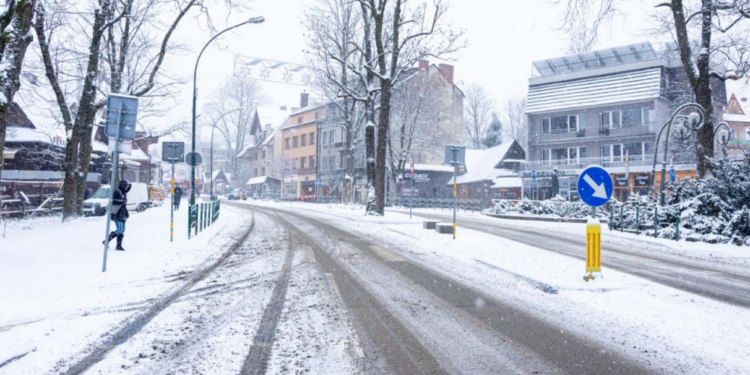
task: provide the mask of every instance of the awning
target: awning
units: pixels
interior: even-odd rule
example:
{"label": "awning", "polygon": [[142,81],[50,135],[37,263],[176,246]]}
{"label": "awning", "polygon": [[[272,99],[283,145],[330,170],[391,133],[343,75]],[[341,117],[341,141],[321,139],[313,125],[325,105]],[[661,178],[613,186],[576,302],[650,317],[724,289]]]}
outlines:
{"label": "awning", "polygon": [[4,159],[14,159],[15,155],[18,150],[11,149],[7,149],[3,151],[3,155]]}

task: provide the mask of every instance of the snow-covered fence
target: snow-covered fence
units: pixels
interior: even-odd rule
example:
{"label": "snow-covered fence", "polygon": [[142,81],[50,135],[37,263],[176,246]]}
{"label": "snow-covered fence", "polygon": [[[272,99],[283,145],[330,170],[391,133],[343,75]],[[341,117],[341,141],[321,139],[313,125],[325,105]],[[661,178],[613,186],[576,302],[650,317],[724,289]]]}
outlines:
{"label": "snow-covered fence", "polygon": [[203,202],[192,205],[189,206],[188,235],[188,238],[191,238],[191,234],[195,236],[210,226],[218,220],[221,205],[220,204],[221,200],[216,200],[209,202]]}
{"label": "snow-covered fence", "polygon": [[0,202],[0,215],[7,217],[12,217],[21,218],[32,215],[42,215],[60,212],[62,208],[62,198],[58,198],[60,191],[61,182],[15,181],[2,181],[0,184],[0,193],[2,196]]}
{"label": "snow-covered fence", "polygon": [[466,212],[480,212],[483,208],[483,200],[479,199],[463,199],[443,198],[425,198],[395,197],[386,200],[386,206],[392,207],[430,209],[447,210],[451,210],[455,207]]}

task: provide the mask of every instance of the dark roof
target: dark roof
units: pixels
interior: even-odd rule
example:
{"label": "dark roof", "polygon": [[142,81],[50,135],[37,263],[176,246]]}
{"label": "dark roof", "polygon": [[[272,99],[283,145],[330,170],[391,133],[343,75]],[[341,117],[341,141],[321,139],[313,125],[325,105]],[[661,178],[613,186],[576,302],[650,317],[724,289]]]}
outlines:
{"label": "dark roof", "polygon": [[8,108],[3,122],[6,127],[16,127],[25,128],[36,129],[35,125],[31,121],[26,114],[16,102],[13,102]]}

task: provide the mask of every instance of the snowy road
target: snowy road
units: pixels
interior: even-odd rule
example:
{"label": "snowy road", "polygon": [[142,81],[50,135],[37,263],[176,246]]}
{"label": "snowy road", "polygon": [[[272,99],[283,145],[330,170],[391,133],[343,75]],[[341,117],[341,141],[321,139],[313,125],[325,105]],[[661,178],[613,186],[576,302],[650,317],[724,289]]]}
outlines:
{"label": "snowy road", "polygon": [[[670,285],[680,272],[690,284],[688,262],[652,255],[644,268],[654,270],[654,261],[663,261],[664,281],[653,275],[606,269],[605,279],[585,284],[581,279],[580,245],[551,229],[542,236],[520,228],[496,230],[489,220],[462,218],[463,228],[459,241],[421,228],[421,221],[394,212],[383,218],[363,217],[360,211],[318,205],[247,202],[227,204],[221,229],[176,246],[192,246],[192,262],[161,270],[170,277],[165,284],[148,270],[114,286],[122,297],[103,300],[119,308],[91,308],[103,302],[98,291],[78,290],[57,294],[20,294],[10,320],[0,320],[0,341],[28,339],[26,346],[15,351],[12,345],[0,345],[0,374],[486,374],[674,374],[691,373],[734,374],[750,372],[750,365],[744,359],[750,355],[750,323],[745,305],[727,303],[698,289]],[[132,262],[154,262],[136,249],[118,255],[113,272]],[[37,318],[38,305],[62,312]],[[160,257],[177,256],[181,253],[164,252]],[[91,280],[107,276],[91,273]],[[29,263],[30,271],[41,266]],[[38,331],[47,333],[30,339]]]}
{"label": "snowy road", "polygon": [[[711,298],[745,307],[750,307],[750,276],[747,272],[728,270],[708,264],[664,255],[657,252],[639,251],[633,248],[633,243],[624,244],[604,239],[602,246],[602,265],[679,289]],[[551,231],[540,233],[539,228],[525,227],[523,221],[514,222],[494,220],[495,222],[477,218],[461,216],[459,226],[510,239],[515,241],[580,259],[585,259],[585,254],[579,250],[585,246],[585,237]],[[453,218],[447,214],[420,213],[419,216],[450,222]]]}

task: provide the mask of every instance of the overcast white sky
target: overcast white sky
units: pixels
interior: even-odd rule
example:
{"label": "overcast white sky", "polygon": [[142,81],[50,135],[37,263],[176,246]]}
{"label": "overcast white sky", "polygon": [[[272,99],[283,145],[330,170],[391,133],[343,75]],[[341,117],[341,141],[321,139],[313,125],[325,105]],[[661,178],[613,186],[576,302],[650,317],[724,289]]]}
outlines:
{"label": "overcast white sky", "polygon": [[[526,96],[532,61],[564,55],[568,45],[567,37],[558,31],[560,15],[547,0],[453,0],[450,16],[455,28],[465,28],[468,47],[455,56],[455,79],[462,88],[474,82],[483,85],[500,104],[509,98]],[[231,34],[224,35],[204,54],[199,71],[199,110],[220,83],[233,73],[235,54],[289,62],[304,63],[306,43],[302,21],[306,4],[310,4],[314,0],[255,0],[253,10],[231,15],[224,25],[231,25],[253,16],[263,15],[266,20],[264,24],[244,26]],[[171,122],[190,118],[192,71],[195,58],[201,47],[210,37],[210,32],[191,19],[182,25],[179,34],[182,41],[192,45],[192,52],[170,57],[166,62],[168,69],[189,80],[176,100],[179,104],[158,121]],[[627,17],[620,17],[603,36],[595,48],[602,48],[652,40],[647,31],[654,13],[655,0],[631,0],[624,12]],[[262,82],[264,89],[273,101],[272,106],[298,106],[300,93],[304,87]]]}

